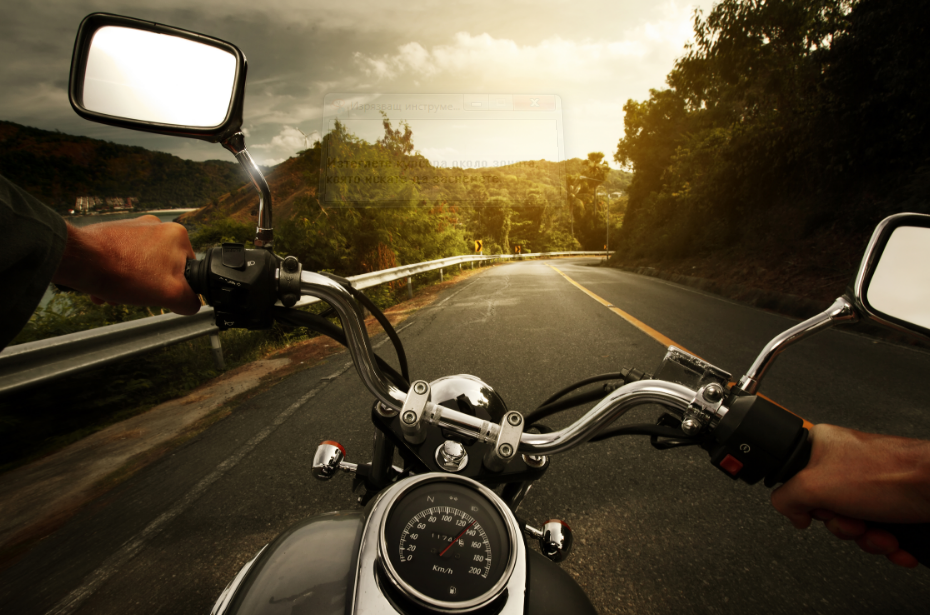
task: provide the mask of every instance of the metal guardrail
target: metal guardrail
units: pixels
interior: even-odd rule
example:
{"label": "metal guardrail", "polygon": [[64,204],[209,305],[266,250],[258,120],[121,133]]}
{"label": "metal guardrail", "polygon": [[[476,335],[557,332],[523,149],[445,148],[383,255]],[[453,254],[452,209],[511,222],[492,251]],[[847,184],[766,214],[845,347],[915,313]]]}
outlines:
{"label": "metal guardrail", "polygon": [[[61,377],[74,374],[201,336],[210,335],[212,347],[219,369],[223,362],[218,330],[214,323],[213,308],[204,306],[195,316],[165,314],[9,347],[0,352],[0,394],[19,390]],[[559,252],[510,255],[467,255],[451,257],[348,277],[355,288],[363,289],[406,278],[408,293],[412,297],[412,276],[428,272],[447,268],[468,263],[508,260],[532,257],[600,255],[604,252]],[[320,300],[305,296],[297,305],[309,305]]]}

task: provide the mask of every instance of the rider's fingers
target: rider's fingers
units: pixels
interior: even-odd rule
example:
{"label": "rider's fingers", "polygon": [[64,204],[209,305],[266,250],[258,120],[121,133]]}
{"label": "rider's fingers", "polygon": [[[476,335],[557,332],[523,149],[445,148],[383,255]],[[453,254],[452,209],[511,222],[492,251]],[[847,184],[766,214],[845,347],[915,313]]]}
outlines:
{"label": "rider's fingers", "polygon": [[822,509],[816,509],[811,511],[811,515],[814,519],[825,522],[830,520],[836,517],[836,513],[828,510]]}
{"label": "rider's fingers", "polygon": [[889,555],[899,550],[897,539],[890,533],[882,530],[874,529],[867,529],[862,536],[856,539],[857,544],[865,551],[869,553],[883,555]]}
{"label": "rider's fingers", "polygon": [[798,529],[805,529],[810,526],[812,519],[809,511],[804,506],[796,504],[788,494],[789,490],[786,485],[782,486],[774,490],[771,495],[771,503],[776,510],[788,518],[791,523]]}
{"label": "rider's fingers", "polygon": [[915,557],[906,551],[899,550],[887,555],[887,558],[896,565],[908,568],[916,568],[919,564]]}
{"label": "rider's fingers", "polygon": [[837,514],[835,517],[825,522],[826,527],[837,537],[844,540],[856,539],[862,537],[866,531],[866,525],[863,521],[846,517]]}

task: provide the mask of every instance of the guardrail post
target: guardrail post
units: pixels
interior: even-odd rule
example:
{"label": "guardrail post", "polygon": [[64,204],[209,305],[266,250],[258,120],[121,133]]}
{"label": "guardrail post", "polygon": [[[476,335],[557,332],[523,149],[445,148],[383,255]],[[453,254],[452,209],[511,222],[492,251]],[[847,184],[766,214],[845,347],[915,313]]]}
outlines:
{"label": "guardrail post", "polygon": [[441,267],[439,270],[440,277],[440,281],[441,283],[444,281],[443,270]]}
{"label": "guardrail post", "polygon": [[412,276],[407,276],[406,280],[408,299],[412,299],[413,297],[413,291]]}
{"label": "guardrail post", "polygon": [[214,359],[215,368],[219,371],[223,371],[225,368],[223,353],[220,338],[218,332],[214,332],[209,336]]}

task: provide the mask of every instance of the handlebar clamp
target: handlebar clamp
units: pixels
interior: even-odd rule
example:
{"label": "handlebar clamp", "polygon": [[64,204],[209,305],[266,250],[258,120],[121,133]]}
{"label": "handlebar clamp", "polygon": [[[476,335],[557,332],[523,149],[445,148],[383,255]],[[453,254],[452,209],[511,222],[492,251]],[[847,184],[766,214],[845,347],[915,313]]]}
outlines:
{"label": "handlebar clamp", "polygon": [[296,304],[300,296],[301,273],[303,269],[301,264],[295,256],[288,256],[283,260],[279,269],[278,292],[280,300],[285,307],[291,307]]}
{"label": "handlebar clamp", "polygon": [[430,388],[427,382],[420,380],[412,384],[400,413],[401,428],[405,439],[411,444],[420,444],[427,438],[427,422],[424,418],[424,413],[430,398]]}
{"label": "handlebar clamp", "polygon": [[501,421],[496,441],[492,447],[486,453],[483,460],[485,467],[493,472],[498,472],[517,457],[517,453],[525,425],[525,421],[519,412],[512,411],[507,413]]}

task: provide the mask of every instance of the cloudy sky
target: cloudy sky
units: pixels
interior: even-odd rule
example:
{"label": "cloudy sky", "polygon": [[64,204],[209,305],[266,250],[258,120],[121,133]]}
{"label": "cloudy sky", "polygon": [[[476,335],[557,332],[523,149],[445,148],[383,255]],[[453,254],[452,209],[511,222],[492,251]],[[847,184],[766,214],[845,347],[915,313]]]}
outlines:
{"label": "cloudy sky", "polygon": [[[335,93],[355,93],[370,99],[377,93],[423,97],[442,94],[556,95],[560,98],[565,157],[581,157],[598,150],[611,159],[623,130],[623,104],[629,99],[644,100],[650,88],[659,88],[690,37],[695,6],[707,11],[713,2],[644,2],[640,0],[523,0],[463,2],[452,0],[262,0],[152,0],[5,0],[0,35],[0,119],[164,151],[193,160],[232,159],[219,145],[111,128],[81,120],[69,106],[66,90],[74,35],[84,15],[101,11],[138,17],[208,34],[235,43],[245,54],[249,63],[244,125],[249,149],[260,164],[274,164],[296,153],[324,130],[324,96]],[[436,131],[437,137],[414,130],[416,148],[427,153],[456,150],[447,133]]]}

